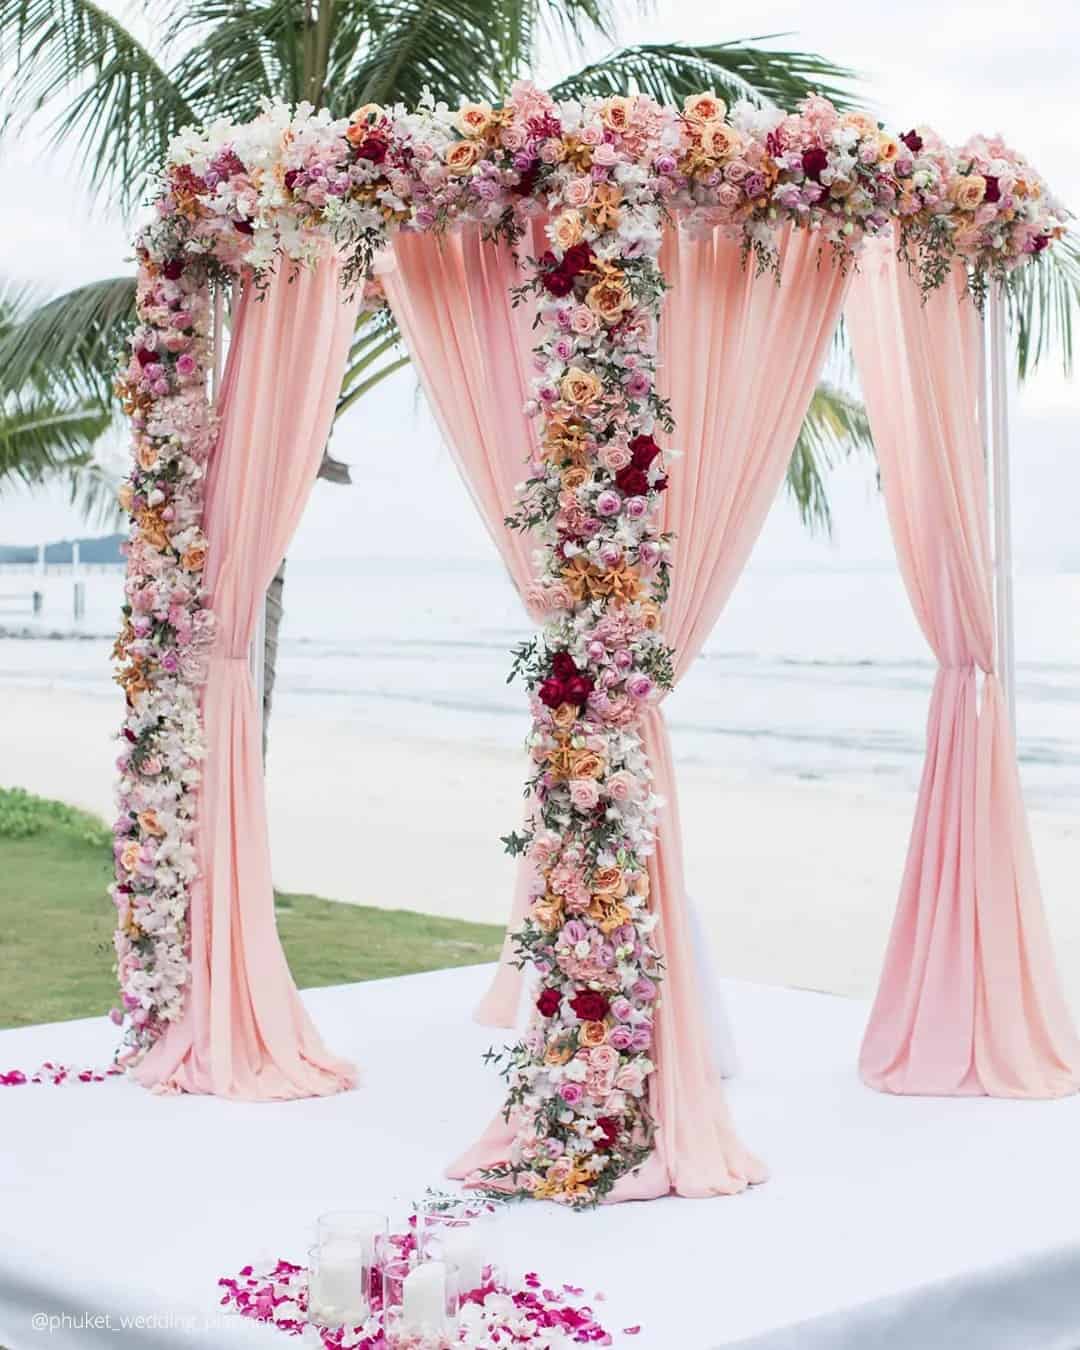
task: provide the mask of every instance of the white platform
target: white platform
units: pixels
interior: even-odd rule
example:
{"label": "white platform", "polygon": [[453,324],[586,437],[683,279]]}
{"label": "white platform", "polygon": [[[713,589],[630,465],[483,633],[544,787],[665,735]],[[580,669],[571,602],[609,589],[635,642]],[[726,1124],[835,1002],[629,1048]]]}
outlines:
{"label": "white platform", "polygon": [[[907,1350],[1073,1350],[1080,1345],[1080,1098],[1049,1103],[887,1098],[862,1087],[853,1068],[866,1005],[804,992],[729,983],[727,991],[744,1071],[729,1091],[742,1134],[772,1167],[773,1180],[744,1196],[697,1203],[675,1199],[573,1215],[550,1205],[513,1206],[498,1220],[506,1265],[607,1293],[606,1316],[618,1345],[647,1350]],[[290,1344],[272,1329],[218,1316],[216,1279],[262,1257],[303,1258],[313,1217],[329,1208],[387,1208],[403,1215],[410,1198],[441,1182],[441,1166],[481,1128],[500,1102],[499,1079],[479,1059],[494,1037],[467,1016],[488,974],[485,967],[309,992],[305,999],[331,1047],[363,1065],[362,1088],[329,1100],[246,1106],[207,1098],[155,1097],[128,1083],[0,1089],[0,1346],[80,1350]],[[34,1068],[44,1059],[105,1063],[114,1031],[103,1019],[0,1032],[0,1068]],[[34,1332],[30,1318],[38,1313],[68,1314],[71,1331]],[[155,1329],[117,1333],[123,1315],[155,1318]],[[84,1314],[108,1315],[112,1329],[95,1332],[77,1324]],[[633,1323],[643,1327],[636,1338],[617,1334]]]}

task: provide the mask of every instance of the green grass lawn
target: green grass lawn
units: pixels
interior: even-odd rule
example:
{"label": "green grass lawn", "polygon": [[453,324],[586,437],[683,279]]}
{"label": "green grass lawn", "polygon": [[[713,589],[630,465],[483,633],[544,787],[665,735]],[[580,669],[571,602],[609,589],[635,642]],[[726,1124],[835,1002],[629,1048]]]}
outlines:
{"label": "green grass lawn", "polygon": [[[16,789],[0,789],[0,1028],[105,1013],[115,1002],[112,944],[115,911],[106,889],[112,877],[109,831],[99,820],[60,804],[33,797]],[[414,913],[340,904],[309,895],[278,894],[276,901],[278,927],[295,980],[302,989],[495,960],[501,941],[501,928]]]}

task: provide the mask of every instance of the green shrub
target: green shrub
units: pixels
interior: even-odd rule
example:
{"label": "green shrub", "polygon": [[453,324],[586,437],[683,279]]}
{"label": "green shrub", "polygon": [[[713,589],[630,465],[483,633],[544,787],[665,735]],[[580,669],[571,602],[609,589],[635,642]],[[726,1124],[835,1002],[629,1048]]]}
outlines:
{"label": "green shrub", "polygon": [[0,788],[0,839],[23,839],[37,835],[46,830],[58,831],[96,848],[111,846],[112,838],[110,830],[100,819],[89,813],[57,801],[40,798],[20,788]]}

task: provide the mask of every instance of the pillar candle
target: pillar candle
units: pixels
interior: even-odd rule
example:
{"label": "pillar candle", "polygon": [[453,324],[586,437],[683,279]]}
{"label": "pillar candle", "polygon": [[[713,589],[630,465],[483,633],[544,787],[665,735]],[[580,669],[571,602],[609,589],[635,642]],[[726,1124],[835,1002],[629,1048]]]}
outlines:
{"label": "pillar candle", "polygon": [[429,1261],[418,1266],[408,1274],[403,1283],[402,1323],[406,1331],[417,1331],[427,1328],[440,1331],[445,1329],[447,1292],[446,1267],[443,1262]]}

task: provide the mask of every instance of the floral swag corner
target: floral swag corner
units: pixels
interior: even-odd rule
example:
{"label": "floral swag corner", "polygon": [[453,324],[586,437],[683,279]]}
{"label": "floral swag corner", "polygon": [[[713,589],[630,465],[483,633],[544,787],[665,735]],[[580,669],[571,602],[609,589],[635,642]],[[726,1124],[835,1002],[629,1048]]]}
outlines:
{"label": "floral swag corner", "polygon": [[120,497],[131,518],[123,625],[115,651],[128,708],[122,734],[115,858],[116,947],[127,1064],[137,1059],[181,1012],[188,971],[187,917],[197,866],[194,844],[201,758],[200,688],[214,625],[203,581],[202,487],[216,426],[208,394],[212,288],[242,277],[265,278],[279,256],[310,264],[333,242],[348,253],[348,277],[374,306],[373,257],[396,229],[441,231],[466,222],[516,244],[530,215],[547,214],[548,252],[525,263],[517,300],[537,304],[534,413],[543,431],[509,526],[537,532],[539,567],[528,600],[547,620],[542,634],[515,653],[532,705],[530,820],[506,845],[529,854],[540,880],[517,946],[542,981],[528,1033],[503,1059],[517,1141],[493,1185],[574,1204],[594,1203],[650,1153],[653,1127],[648,1105],[654,1011],[662,977],[645,865],[655,845],[657,802],[638,726],[643,709],[672,683],[672,655],[661,635],[670,542],[657,527],[672,417],[655,389],[658,320],[666,286],[657,261],[664,224],[676,215],[685,230],[722,229],[739,239],[759,271],[775,271],[784,226],[815,229],[837,266],[847,267],[864,238],[890,230],[926,289],[942,283],[960,259],[976,297],[1063,233],[1065,214],[1027,163],[998,140],[977,139],[954,151],[926,127],[893,137],[872,118],[810,97],[792,115],[697,94],[676,111],[639,95],[560,104],[523,82],[504,105],[362,107],[350,120],[276,104],[244,127],[220,121],[175,138],[160,183],[154,219],[138,236],[138,321],[117,384],[133,428],[133,468]]}

